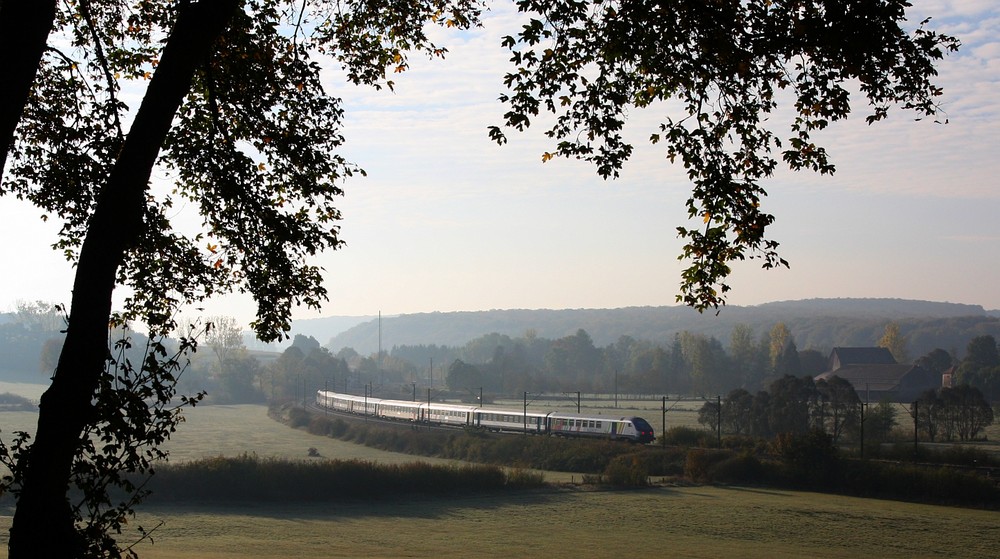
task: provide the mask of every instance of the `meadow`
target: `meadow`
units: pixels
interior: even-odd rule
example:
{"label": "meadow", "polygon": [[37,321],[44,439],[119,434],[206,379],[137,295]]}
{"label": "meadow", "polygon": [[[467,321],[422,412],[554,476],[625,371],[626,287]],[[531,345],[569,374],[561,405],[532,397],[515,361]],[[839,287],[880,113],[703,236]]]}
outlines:
{"label": "meadow", "polygon": [[[670,485],[640,490],[606,491],[574,485],[580,474],[547,472],[546,480],[561,483],[548,489],[460,498],[405,498],[333,504],[265,504],[250,502],[224,507],[208,502],[141,506],[135,523],[153,531],[154,545],[142,541],[136,548],[141,557],[156,559],[206,558],[351,557],[533,557],[546,558],[693,557],[907,557],[995,557],[1000,544],[1000,513],[791,491],[728,487]],[[294,430],[268,418],[264,406],[200,406],[192,410],[168,446],[173,462],[254,453],[263,457],[286,457],[306,460],[311,447],[324,458],[369,460],[387,463],[452,462],[386,452]],[[32,430],[35,414],[28,412],[0,412],[0,427],[4,440],[15,429]],[[635,402],[609,409],[607,415],[638,413],[659,428],[659,402]],[[695,412],[675,410],[668,412],[668,425],[690,424]],[[11,511],[9,504],[0,511],[0,545],[5,546]]]}
{"label": "meadow", "polygon": [[320,505],[215,507],[198,505],[145,509],[137,519],[148,528],[165,523],[153,533],[155,544],[139,543],[140,556],[153,559],[362,558],[426,557],[431,558],[504,557],[557,559],[638,557],[849,558],[867,556],[884,558],[961,557],[969,559],[995,557],[1000,535],[997,513],[856,499],[810,493],[715,487],[663,487],[637,491],[605,491],[558,489],[482,497]]}

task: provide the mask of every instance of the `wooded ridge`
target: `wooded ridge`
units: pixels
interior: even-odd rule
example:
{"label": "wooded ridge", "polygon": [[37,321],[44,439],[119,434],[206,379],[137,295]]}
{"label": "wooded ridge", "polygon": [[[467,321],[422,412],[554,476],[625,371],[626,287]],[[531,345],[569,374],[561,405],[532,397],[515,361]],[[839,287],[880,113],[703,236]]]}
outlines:
{"label": "wooded ridge", "polygon": [[[400,345],[430,345],[459,346],[484,335],[496,333],[519,337],[530,331],[543,338],[560,338],[584,329],[599,347],[613,343],[622,336],[662,343],[672,340],[675,334],[685,331],[714,337],[727,344],[734,325],[746,324],[758,332],[765,332],[778,322],[784,323],[792,333],[799,349],[827,350],[840,346],[873,346],[881,336],[888,322],[896,322],[907,339],[910,355],[919,356],[939,347],[961,353],[971,337],[989,334],[1000,335],[1000,311],[988,311],[978,305],[896,299],[865,299],[839,298],[776,302],[753,306],[726,306],[718,313],[699,313],[685,306],[603,309],[529,310],[525,309],[407,314],[381,317],[381,346],[384,351]],[[292,332],[313,336],[334,352],[349,346],[363,355],[377,352],[379,345],[379,318],[372,318],[342,332],[324,334],[321,324],[331,318],[297,321]]]}

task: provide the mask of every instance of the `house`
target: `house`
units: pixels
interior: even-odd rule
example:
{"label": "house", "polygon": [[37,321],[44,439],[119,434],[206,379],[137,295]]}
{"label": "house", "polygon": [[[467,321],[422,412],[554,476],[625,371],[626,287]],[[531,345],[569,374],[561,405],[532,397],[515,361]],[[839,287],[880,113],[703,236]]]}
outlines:
{"label": "house", "polygon": [[854,365],[895,365],[897,363],[888,348],[878,347],[835,347],[832,351],[829,360],[829,371],[834,371],[842,367]]}
{"label": "house", "polygon": [[916,365],[897,363],[888,349],[875,347],[839,347],[832,350],[829,360],[829,370],[815,377],[816,381],[837,376],[849,381],[863,402],[875,403],[884,400],[899,402],[912,402],[924,391],[941,387],[941,377]]}
{"label": "house", "polygon": [[951,366],[942,373],[942,387],[946,387],[950,388],[954,386],[954,382],[955,376],[957,372],[957,366]]}

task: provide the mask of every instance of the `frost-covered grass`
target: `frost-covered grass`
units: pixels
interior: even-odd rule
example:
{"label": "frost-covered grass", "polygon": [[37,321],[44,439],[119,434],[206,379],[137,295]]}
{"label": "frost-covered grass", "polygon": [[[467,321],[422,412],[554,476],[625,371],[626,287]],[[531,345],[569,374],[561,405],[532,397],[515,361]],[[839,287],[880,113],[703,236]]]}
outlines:
{"label": "frost-covered grass", "polygon": [[[995,512],[968,510],[868,500],[798,492],[708,487],[679,487],[617,492],[558,490],[480,497],[437,499],[410,499],[374,504],[245,506],[237,508],[157,508],[143,512],[139,519],[148,529],[161,520],[166,523],[154,533],[155,545],[140,544],[140,557],[152,559],[206,558],[210,559],[421,557],[432,558],[505,557],[558,559],[639,557],[850,558],[861,556],[884,559],[940,556],[972,559],[994,557],[1000,534]],[[8,519],[0,519],[0,533],[6,533]]]}

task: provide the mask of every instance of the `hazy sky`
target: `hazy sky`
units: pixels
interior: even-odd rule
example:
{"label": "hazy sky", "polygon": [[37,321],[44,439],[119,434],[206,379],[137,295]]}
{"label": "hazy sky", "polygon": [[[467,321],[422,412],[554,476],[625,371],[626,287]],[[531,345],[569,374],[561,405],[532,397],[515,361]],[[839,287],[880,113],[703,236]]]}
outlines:
{"label": "hazy sky", "polygon": [[[395,77],[396,93],[369,91],[331,79],[330,90],[346,99],[346,155],[370,174],[345,183],[342,230],[347,247],[316,259],[325,269],[331,299],[320,314],[299,310],[298,317],[524,308],[604,308],[673,305],[683,265],[676,259],[681,247],[674,228],[686,222],[684,206],[690,187],[680,169],[664,160],[661,148],[644,142],[665,113],[663,106],[634,112],[629,132],[638,149],[618,181],[602,181],[588,164],[565,160],[540,161],[546,146],[539,127],[525,134],[509,133],[510,144],[499,148],[487,139],[486,126],[500,123],[504,108],[497,102],[507,58],[498,37],[516,31],[516,16],[505,5],[487,15],[485,28],[467,33],[440,31],[440,41],[452,51],[446,61],[414,59],[411,70]],[[913,121],[914,114],[898,111],[871,128],[863,122],[864,111],[818,136],[839,169],[833,177],[783,171],[768,181],[764,208],[778,217],[770,233],[792,268],[765,272],[753,261],[735,267],[729,304],[750,305],[779,300],[825,297],[895,297],[976,304],[1000,309],[1000,2],[993,0],[916,0],[909,13],[912,22],[932,15],[932,28],[960,37],[964,47],[939,65],[948,125]],[[12,310],[17,300],[69,301],[72,269],[51,248],[56,227],[41,223],[32,206],[0,197],[0,262],[0,310]],[[248,300],[232,297],[209,304],[206,311],[250,321],[255,310]]]}

